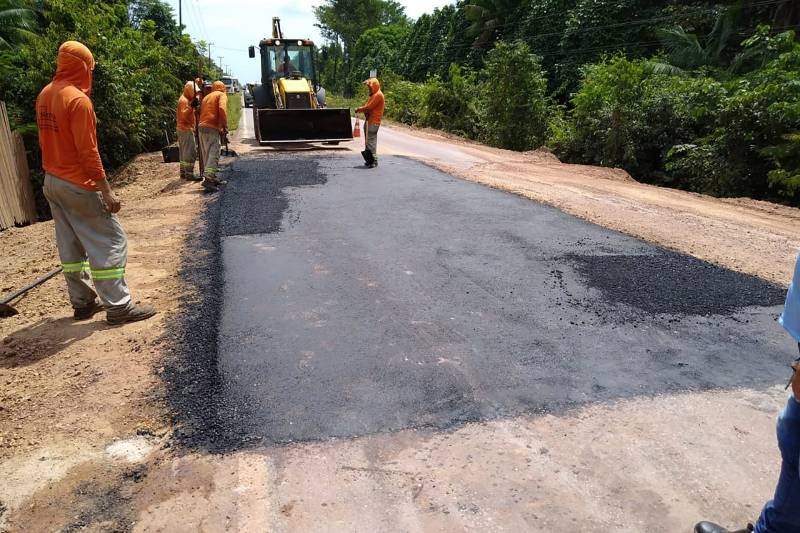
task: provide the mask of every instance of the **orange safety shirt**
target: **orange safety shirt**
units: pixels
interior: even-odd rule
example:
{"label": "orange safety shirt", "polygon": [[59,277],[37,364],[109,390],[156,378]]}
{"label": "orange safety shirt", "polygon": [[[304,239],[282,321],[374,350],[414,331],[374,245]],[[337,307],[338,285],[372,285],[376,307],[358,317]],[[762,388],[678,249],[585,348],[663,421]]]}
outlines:
{"label": "orange safety shirt", "polygon": [[375,78],[370,78],[365,83],[370,89],[370,97],[367,103],[363,106],[356,109],[356,112],[362,112],[366,114],[368,123],[375,125],[380,125],[382,117],[384,113],[385,103],[385,99],[380,87],[380,82]]}
{"label": "orange safety shirt", "polygon": [[36,113],[43,168],[46,172],[88,190],[98,190],[96,182],[104,180],[106,176],[98,150],[96,134],[96,117],[89,95],[91,91],[92,77],[95,62],[89,49],[77,41],[67,41],[59,47],[56,73],[51,83],[42,90],[36,100]]}
{"label": "orange safety shirt", "polygon": [[200,127],[212,128],[220,130],[227,128],[227,97],[224,84],[220,81],[215,81],[212,86],[212,92],[203,98],[201,104],[200,121],[199,123]]}
{"label": "orange safety shirt", "polygon": [[190,132],[194,131],[195,125],[195,114],[194,110],[191,106],[192,101],[198,93],[196,85],[190,81],[185,84],[183,92],[178,101],[176,112],[177,131],[182,132]]}

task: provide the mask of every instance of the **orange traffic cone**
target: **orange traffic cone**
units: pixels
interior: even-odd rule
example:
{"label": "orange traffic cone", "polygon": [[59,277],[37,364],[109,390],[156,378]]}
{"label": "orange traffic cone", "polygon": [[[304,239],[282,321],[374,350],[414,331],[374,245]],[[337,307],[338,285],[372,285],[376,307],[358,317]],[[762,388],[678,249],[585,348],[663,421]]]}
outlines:
{"label": "orange traffic cone", "polygon": [[361,135],[360,122],[358,118],[356,118],[356,121],[353,132],[353,137],[360,137]]}

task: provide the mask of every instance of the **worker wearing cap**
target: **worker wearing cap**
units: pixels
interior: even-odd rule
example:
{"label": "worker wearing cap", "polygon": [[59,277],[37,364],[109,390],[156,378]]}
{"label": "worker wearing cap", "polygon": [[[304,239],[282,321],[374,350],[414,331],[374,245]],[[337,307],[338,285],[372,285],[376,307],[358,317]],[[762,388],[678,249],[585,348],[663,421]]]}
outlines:
{"label": "worker wearing cap", "polygon": [[45,172],[44,193],[49,203],[55,224],[56,240],[75,320],[88,319],[104,308],[108,323],[117,324],[146,319],[156,314],[151,305],[133,303],[125,278],[127,255],[127,238],[116,214],[122,207],[108,182],[98,150],[96,135],[96,119],[90,95],[95,61],[87,46],[75,41],[67,41],[58,50],[57,70],[52,82],[41,91],[36,102],[36,113],[43,168]]}
{"label": "worker wearing cap", "polygon": [[366,104],[356,109],[356,113],[364,113],[366,122],[365,135],[365,150],[361,153],[365,160],[365,165],[370,168],[377,167],[377,136],[384,110],[385,104],[384,96],[381,90],[379,81],[375,78],[371,78],[362,83],[368,86],[370,97]]}
{"label": "worker wearing cap", "polygon": [[203,98],[200,110],[199,132],[202,155],[205,167],[202,184],[207,190],[216,191],[222,183],[218,178],[218,164],[220,153],[220,136],[227,135],[227,96],[224,83],[216,80],[212,85],[212,92]]}
{"label": "worker wearing cap", "polygon": [[194,169],[196,158],[195,129],[197,121],[195,110],[199,105],[199,90],[195,82],[189,81],[185,85],[177,104],[176,115],[176,125],[180,158],[180,178],[195,181],[200,181],[194,174]]}

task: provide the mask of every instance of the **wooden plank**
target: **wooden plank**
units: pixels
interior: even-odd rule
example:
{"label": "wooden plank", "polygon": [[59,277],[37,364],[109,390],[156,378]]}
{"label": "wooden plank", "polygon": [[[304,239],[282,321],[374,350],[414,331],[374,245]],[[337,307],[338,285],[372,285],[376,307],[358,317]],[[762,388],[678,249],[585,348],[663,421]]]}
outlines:
{"label": "wooden plank", "polygon": [[12,188],[15,181],[15,174],[14,161],[12,149],[10,143],[10,130],[5,103],[0,101],[0,229],[5,229],[14,225],[16,196],[15,192]]}
{"label": "wooden plank", "polygon": [[36,209],[36,205],[30,171],[28,165],[27,154],[22,136],[17,132],[13,132],[14,149],[16,160],[18,196],[23,213],[24,219],[24,223],[32,223],[38,220]]}
{"label": "wooden plank", "polygon": [[18,224],[26,224],[36,221],[35,203],[25,152],[21,137],[17,134],[12,134],[9,122],[5,103],[0,101],[0,230],[8,228]]}

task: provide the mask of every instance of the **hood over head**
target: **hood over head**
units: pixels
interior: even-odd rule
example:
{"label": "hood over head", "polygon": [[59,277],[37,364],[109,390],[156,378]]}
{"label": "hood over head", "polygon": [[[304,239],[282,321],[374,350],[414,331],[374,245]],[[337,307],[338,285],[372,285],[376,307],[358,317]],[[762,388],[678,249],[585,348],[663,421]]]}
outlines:
{"label": "hood over head", "polygon": [[370,90],[370,94],[374,94],[381,90],[380,81],[376,78],[370,78],[363,82]]}
{"label": "hood over head", "polygon": [[95,61],[90,50],[86,46],[79,42],[75,41],[66,41],[59,48],[57,60],[57,69],[54,80],[63,81],[73,84],[84,93],[89,94],[91,90],[92,80],[92,73],[95,67]]}
{"label": "hood over head", "polygon": [[226,89],[224,83],[218,80],[213,82],[212,86],[212,90],[216,91],[225,92]]}
{"label": "hood over head", "polygon": [[186,98],[191,100],[197,93],[198,95],[200,91],[195,82],[189,81],[184,85],[183,94]]}

